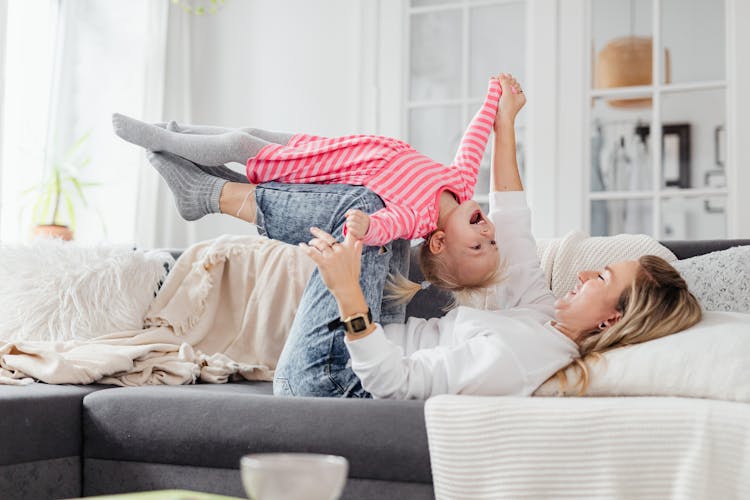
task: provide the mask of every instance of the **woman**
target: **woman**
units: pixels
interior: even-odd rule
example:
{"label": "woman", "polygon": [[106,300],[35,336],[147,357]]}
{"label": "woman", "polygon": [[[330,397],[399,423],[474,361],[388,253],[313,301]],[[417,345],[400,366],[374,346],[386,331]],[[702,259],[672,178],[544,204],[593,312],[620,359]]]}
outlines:
{"label": "woman", "polygon": [[[346,323],[345,345],[351,357],[351,366],[366,392],[380,398],[425,398],[442,393],[489,395],[531,395],[544,381],[572,364],[578,368],[583,393],[588,381],[587,360],[616,347],[642,342],[678,332],[696,323],[702,317],[699,304],[675,269],[660,257],[645,256],[635,261],[618,262],[598,271],[584,271],[579,274],[579,285],[557,302],[546,284],[536,256],[536,244],[530,229],[530,217],[516,163],[512,112],[500,109],[495,124],[495,150],[489,218],[496,228],[495,238],[502,249],[507,266],[503,282],[492,291],[503,298],[504,310],[488,311],[459,307],[440,319],[410,318],[407,323],[382,326],[367,319],[368,302],[359,285],[361,243],[348,235],[342,243],[321,229],[312,229],[313,239],[303,249],[316,262],[322,278],[338,305],[341,321]],[[508,103],[511,108],[523,106],[523,94]]]}

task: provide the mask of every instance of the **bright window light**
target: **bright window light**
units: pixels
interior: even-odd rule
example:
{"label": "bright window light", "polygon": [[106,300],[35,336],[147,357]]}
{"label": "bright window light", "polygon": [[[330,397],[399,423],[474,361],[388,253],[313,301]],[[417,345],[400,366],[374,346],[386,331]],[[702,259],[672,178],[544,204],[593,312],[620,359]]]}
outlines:
{"label": "bright window light", "polygon": [[2,192],[0,196],[0,240],[4,242],[27,240],[33,197],[23,197],[21,193],[40,179],[44,167],[55,44],[58,2],[54,0],[29,2],[8,2],[6,39],[4,96],[2,108],[3,131],[0,166]]}

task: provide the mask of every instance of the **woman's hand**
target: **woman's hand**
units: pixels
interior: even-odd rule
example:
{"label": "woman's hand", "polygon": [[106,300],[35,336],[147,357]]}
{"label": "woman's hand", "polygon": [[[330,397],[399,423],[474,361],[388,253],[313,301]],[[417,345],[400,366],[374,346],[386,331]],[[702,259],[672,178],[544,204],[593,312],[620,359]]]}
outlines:
{"label": "woman's hand", "polygon": [[503,122],[512,124],[516,116],[526,103],[526,98],[520,85],[514,77],[507,73],[502,73],[496,77],[500,84],[503,91],[498,103],[498,108],[495,123],[495,130],[501,127]]}
{"label": "woman's hand", "polygon": [[355,237],[350,230],[343,243],[339,242],[330,234],[314,226],[310,230],[314,237],[308,244],[300,243],[300,247],[316,264],[323,280],[328,288],[341,305],[342,300],[348,297],[362,295],[359,283],[361,264],[362,242]]}
{"label": "woman's hand", "polygon": [[370,218],[367,214],[360,210],[352,209],[346,212],[346,224],[349,234],[353,235],[355,238],[360,239],[364,238],[369,228],[370,222]]}

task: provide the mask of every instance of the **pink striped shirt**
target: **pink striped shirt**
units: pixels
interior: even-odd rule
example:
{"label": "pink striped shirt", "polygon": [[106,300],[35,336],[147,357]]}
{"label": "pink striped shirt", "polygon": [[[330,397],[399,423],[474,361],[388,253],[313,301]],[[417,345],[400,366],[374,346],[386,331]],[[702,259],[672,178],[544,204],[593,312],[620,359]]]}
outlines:
{"label": "pink striped shirt", "polygon": [[412,239],[426,236],[436,229],[439,212],[439,195],[444,189],[452,192],[460,203],[472,197],[480,165],[495,118],[501,90],[498,80],[491,79],[485,101],[465,131],[453,163],[449,167],[434,161],[418,152],[405,142],[389,137],[366,135],[355,135],[333,138],[296,134],[286,145],[270,144],[247,162],[247,176],[250,182],[256,184],[271,181],[287,183],[333,183],[365,186],[380,196],[386,206],[370,215],[370,226],[362,243],[369,245],[382,245],[399,238]]}

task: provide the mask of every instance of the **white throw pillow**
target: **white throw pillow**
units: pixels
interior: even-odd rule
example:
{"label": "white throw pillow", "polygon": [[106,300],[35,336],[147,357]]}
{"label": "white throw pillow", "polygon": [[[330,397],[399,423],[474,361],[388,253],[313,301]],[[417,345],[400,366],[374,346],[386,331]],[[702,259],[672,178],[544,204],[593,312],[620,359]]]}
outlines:
{"label": "white throw pillow", "polygon": [[673,264],[686,281],[691,291],[700,302],[704,310],[715,311],[730,311],[750,313],[750,246],[738,246],[726,250],[714,252],[675,262]]}
{"label": "white throw pillow", "polygon": [[[585,395],[592,396],[685,396],[750,402],[750,314],[727,312],[705,312],[702,320],[694,326],[679,333],[640,344],[619,348],[604,354],[604,359],[590,363],[590,384]],[[539,387],[534,396],[558,396],[559,385],[555,377]],[[578,390],[572,386],[578,380],[570,367],[567,372],[569,384],[562,395],[575,396]]]}
{"label": "white throw pillow", "polygon": [[38,239],[31,245],[0,245],[0,341],[89,339],[108,333],[142,329],[144,316],[166,274],[165,263],[173,264],[174,260],[169,253],[135,251],[125,246],[86,246],[54,239]]}

